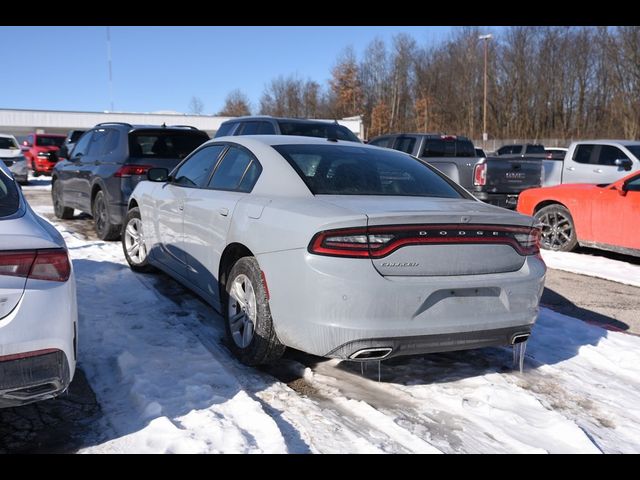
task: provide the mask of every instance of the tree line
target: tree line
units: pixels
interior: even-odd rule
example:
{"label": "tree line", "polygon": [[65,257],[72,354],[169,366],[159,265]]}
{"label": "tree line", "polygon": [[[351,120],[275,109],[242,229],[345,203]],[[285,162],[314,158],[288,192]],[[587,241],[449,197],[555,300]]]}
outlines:
{"label": "tree line", "polygon": [[[516,26],[504,28],[487,42],[487,130],[490,138],[564,138],[613,137],[634,139],[640,137],[640,27]],[[461,27],[455,29],[448,40],[435,45],[421,45],[410,35],[398,34],[389,44],[378,38],[371,41],[359,58],[351,47],[347,47],[336,60],[327,85],[294,76],[279,76],[266,84],[255,113],[279,116],[327,118],[339,118],[362,115],[366,138],[386,133],[407,131],[444,132],[478,138],[482,136],[483,116],[484,41],[477,37],[488,32],[478,27]],[[228,96],[220,115],[236,116],[251,114],[250,102],[244,93],[236,89]]]}

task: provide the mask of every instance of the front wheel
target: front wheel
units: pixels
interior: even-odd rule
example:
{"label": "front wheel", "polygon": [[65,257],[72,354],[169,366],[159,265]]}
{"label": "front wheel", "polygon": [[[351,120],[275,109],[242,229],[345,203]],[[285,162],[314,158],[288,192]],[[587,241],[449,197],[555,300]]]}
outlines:
{"label": "front wheel", "polygon": [[122,232],[122,245],[125,258],[132,270],[140,272],[148,272],[154,269],[148,262],[148,251],[146,246],[139,207],[130,209],[127,215]]}
{"label": "front wheel", "polygon": [[225,316],[225,328],[228,344],[233,353],[244,363],[248,365],[256,365],[272,363],[281,357],[286,348],[278,339],[274,328],[265,287],[262,280],[262,273],[255,257],[243,257],[236,262],[230,272],[226,285],[226,295],[223,304]]}
{"label": "front wheel", "polygon": [[103,240],[115,240],[119,238],[120,234],[120,225],[112,225],[108,210],[106,198],[104,192],[101,190],[97,192],[94,201],[92,210],[95,228],[98,237]]}
{"label": "front wheel", "polygon": [[542,223],[541,240],[541,245],[543,248],[555,251],[571,251],[576,247],[578,242],[573,219],[568,209],[563,206],[558,204],[554,204],[545,207],[536,212],[534,216],[538,221]]}
{"label": "front wheel", "polygon": [[52,198],[54,209],[54,213],[57,218],[66,219],[73,219],[74,209],[64,206],[62,198],[62,193],[61,188],[58,181],[54,181],[52,187]]}

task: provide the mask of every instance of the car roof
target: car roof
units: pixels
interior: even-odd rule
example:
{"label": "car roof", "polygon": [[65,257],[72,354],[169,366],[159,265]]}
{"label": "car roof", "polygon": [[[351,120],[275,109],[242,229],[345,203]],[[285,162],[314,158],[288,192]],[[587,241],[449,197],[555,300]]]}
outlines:
{"label": "car roof", "polygon": [[380,147],[373,146],[346,140],[336,140],[318,137],[310,137],[294,135],[270,135],[255,135],[233,136],[225,136],[212,139],[205,143],[228,142],[237,143],[249,147],[256,144],[272,146],[279,145],[289,145],[293,144],[302,145],[337,145],[364,148],[370,148],[379,149]]}
{"label": "car roof", "polygon": [[277,117],[265,115],[260,115],[256,116],[248,116],[238,117],[227,120],[223,123],[240,121],[263,120],[270,120],[283,121],[303,123],[314,124],[320,123],[323,124],[340,124],[332,120],[314,119],[297,118],[287,117]]}
{"label": "car roof", "polygon": [[0,133],[0,137],[5,138],[13,138],[15,141],[15,136],[13,135]]}
{"label": "car roof", "polygon": [[609,139],[599,139],[595,140],[579,140],[574,143],[580,143],[603,144],[610,144],[614,143],[619,144],[624,146],[631,145],[640,145],[640,140],[631,140]]}
{"label": "car roof", "polygon": [[159,130],[182,131],[205,132],[195,127],[187,125],[167,125],[135,124],[130,124],[123,122],[102,122],[90,128],[111,127],[118,127],[130,130]]}

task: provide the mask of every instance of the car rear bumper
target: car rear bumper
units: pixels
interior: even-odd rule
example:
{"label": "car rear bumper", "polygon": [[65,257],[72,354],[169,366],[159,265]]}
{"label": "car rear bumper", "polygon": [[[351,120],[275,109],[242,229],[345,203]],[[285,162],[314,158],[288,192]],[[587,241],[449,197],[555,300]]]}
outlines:
{"label": "car rear bumper", "polygon": [[[66,389],[74,374],[77,354],[77,309],[75,279],[72,271],[70,279],[63,283],[29,279],[21,299],[9,314],[0,319],[0,399],[7,399],[7,393],[15,390],[26,389],[22,403],[53,397]],[[11,402],[21,400],[9,395]]]}
{"label": "car rear bumper", "polygon": [[408,277],[383,277],[374,268],[370,260],[313,256],[302,249],[258,255],[257,259],[265,275],[270,296],[270,307],[277,335],[285,345],[321,356],[348,358],[362,348],[392,347],[390,356],[473,348],[494,345],[509,345],[514,334],[529,332],[537,317],[546,269],[543,261],[536,256],[528,256],[519,270],[512,272],[474,275]]}
{"label": "car rear bumper", "polygon": [[54,397],[65,391],[69,386],[71,379],[68,361],[63,351],[53,349],[34,352],[29,352],[21,359],[19,355],[0,357],[0,407],[9,407],[21,405]]}

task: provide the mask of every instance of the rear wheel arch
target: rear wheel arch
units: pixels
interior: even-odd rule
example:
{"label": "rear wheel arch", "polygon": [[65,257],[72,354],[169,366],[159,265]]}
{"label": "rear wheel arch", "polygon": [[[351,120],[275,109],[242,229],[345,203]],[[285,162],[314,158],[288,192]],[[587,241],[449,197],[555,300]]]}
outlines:
{"label": "rear wheel arch", "polygon": [[566,209],[570,212],[569,208],[561,202],[556,200],[546,200],[539,203],[535,206],[533,210],[533,214],[537,213],[541,209],[551,205],[558,205],[565,208]]}
{"label": "rear wheel arch", "polygon": [[248,247],[240,243],[232,243],[227,245],[221,256],[218,275],[221,298],[223,298],[226,293],[226,283],[230,272],[236,262],[243,257],[253,257],[254,255]]}

